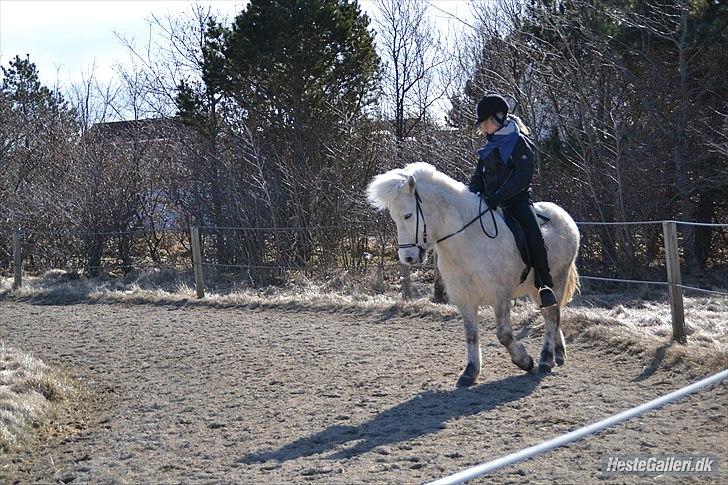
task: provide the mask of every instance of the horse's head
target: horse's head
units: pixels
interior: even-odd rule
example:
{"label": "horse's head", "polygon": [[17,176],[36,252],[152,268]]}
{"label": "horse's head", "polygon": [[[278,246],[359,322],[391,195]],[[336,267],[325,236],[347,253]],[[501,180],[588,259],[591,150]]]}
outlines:
{"label": "horse's head", "polygon": [[427,222],[421,206],[421,200],[417,191],[418,177],[434,172],[434,167],[425,163],[410,164],[404,169],[395,169],[377,176],[372,180],[367,189],[367,197],[370,204],[380,210],[388,209],[392,218],[396,222],[399,245],[398,255],[401,263],[412,265],[425,263],[427,251],[434,243],[427,231]]}

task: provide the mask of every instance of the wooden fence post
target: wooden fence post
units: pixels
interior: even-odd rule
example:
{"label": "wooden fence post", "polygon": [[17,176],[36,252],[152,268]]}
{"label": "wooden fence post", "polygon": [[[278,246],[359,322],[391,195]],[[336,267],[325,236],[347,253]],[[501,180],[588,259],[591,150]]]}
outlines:
{"label": "wooden fence post", "polygon": [[191,234],[192,255],[195,278],[195,282],[197,298],[202,299],[204,296],[204,281],[202,259],[200,243],[199,227],[195,226],[190,228]]}
{"label": "wooden fence post", "polygon": [[15,230],[12,232],[13,254],[14,276],[14,280],[12,288],[15,289],[20,288],[22,283],[22,266],[21,243],[21,234]]}
{"label": "wooden fence post", "polygon": [[673,333],[673,340],[682,343],[687,343],[684,320],[684,309],[682,293],[682,289],[677,285],[681,285],[680,262],[679,258],[676,221],[665,221],[663,224],[663,230],[666,260],[666,267],[669,286],[669,296],[672,319]]}

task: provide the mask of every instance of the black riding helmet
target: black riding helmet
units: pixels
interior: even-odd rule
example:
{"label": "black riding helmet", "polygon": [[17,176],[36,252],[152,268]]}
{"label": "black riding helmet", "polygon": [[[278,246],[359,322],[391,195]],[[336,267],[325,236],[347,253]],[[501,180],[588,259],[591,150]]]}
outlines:
{"label": "black riding helmet", "polygon": [[505,113],[503,118],[496,117],[497,122],[502,125],[505,121],[505,115],[507,115],[509,110],[508,104],[502,96],[495,94],[490,94],[483,96],[477,105],[477,121],[474,125],[478,125],[490,117],[495,115],[498,113]]}

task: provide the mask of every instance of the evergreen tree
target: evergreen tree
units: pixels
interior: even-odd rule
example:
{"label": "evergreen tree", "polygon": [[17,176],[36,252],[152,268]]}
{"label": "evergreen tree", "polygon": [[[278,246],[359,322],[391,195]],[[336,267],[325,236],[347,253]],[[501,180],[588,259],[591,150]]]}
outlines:
{"label": "evergreen tree", "polygon": [[223,54],[226,60],[226,77],[230,91],[249,113],[288,123],[311,123],[316,117],[331,116],[332,109],[360,115],[363,106],[372,101],[370,97],[378,64],[372,36],[368,30],[369,21],[356,4],[345,0],[252,0],[244,12],[237,17],[232,27],[225,35]]}
{"label": "evergreen tree", "polygon": [[[373,100],[372,93],[376,83],[379,63],[367,17],[362,14],[357,4],[344,0],[252,0],[229,28],[211,20],[206,23],[198,81],[180,84],[176,101],[180,116],[202,136],[208,149],[198,164],[210,186],[207,218],[219,225],[233,225],[234,221],[220,222],[221,217],[238,217],[241,224],[273,225],[306,226],[330,223],[351,205],[352,195],[341,191],[342,181],[348,181],[347,165],[357,163],[356,156],[345,149],[351,141],[353,128]],[[281,247],[293,247],[296,261],[306,261],[311,247],[311,233],[277,237]],[[218,252],[227,244],[218,237]],[[355,182],[359,189],[367,182],[363,179]],[[281,251],[282,258],[291,252]]]}

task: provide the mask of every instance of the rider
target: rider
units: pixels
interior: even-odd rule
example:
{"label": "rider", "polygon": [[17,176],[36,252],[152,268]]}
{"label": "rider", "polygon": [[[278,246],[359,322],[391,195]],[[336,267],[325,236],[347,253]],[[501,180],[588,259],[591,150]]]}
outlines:
{"label": "rider", "polygon": [[548,264],[546,248],[531,197],[530,185],[534,168],[534,150],[532,142],[525,135],[529,135],[529,130],[518,117],[508,114],[509,106],[504,98],[496,94],[488,94],[477,103],[477,120],[476,125],[481,133],[487,137],[486,143],[478,152],[478,164],[469,186],[470,191],[477,193],[484,199],[490,209],[494,210],[498,207],[517,220],[524,230],[527,245],[534,271],[534,283],[538,290],[541,308],[549,307],[558,304],[552,289],[553,285]]}

